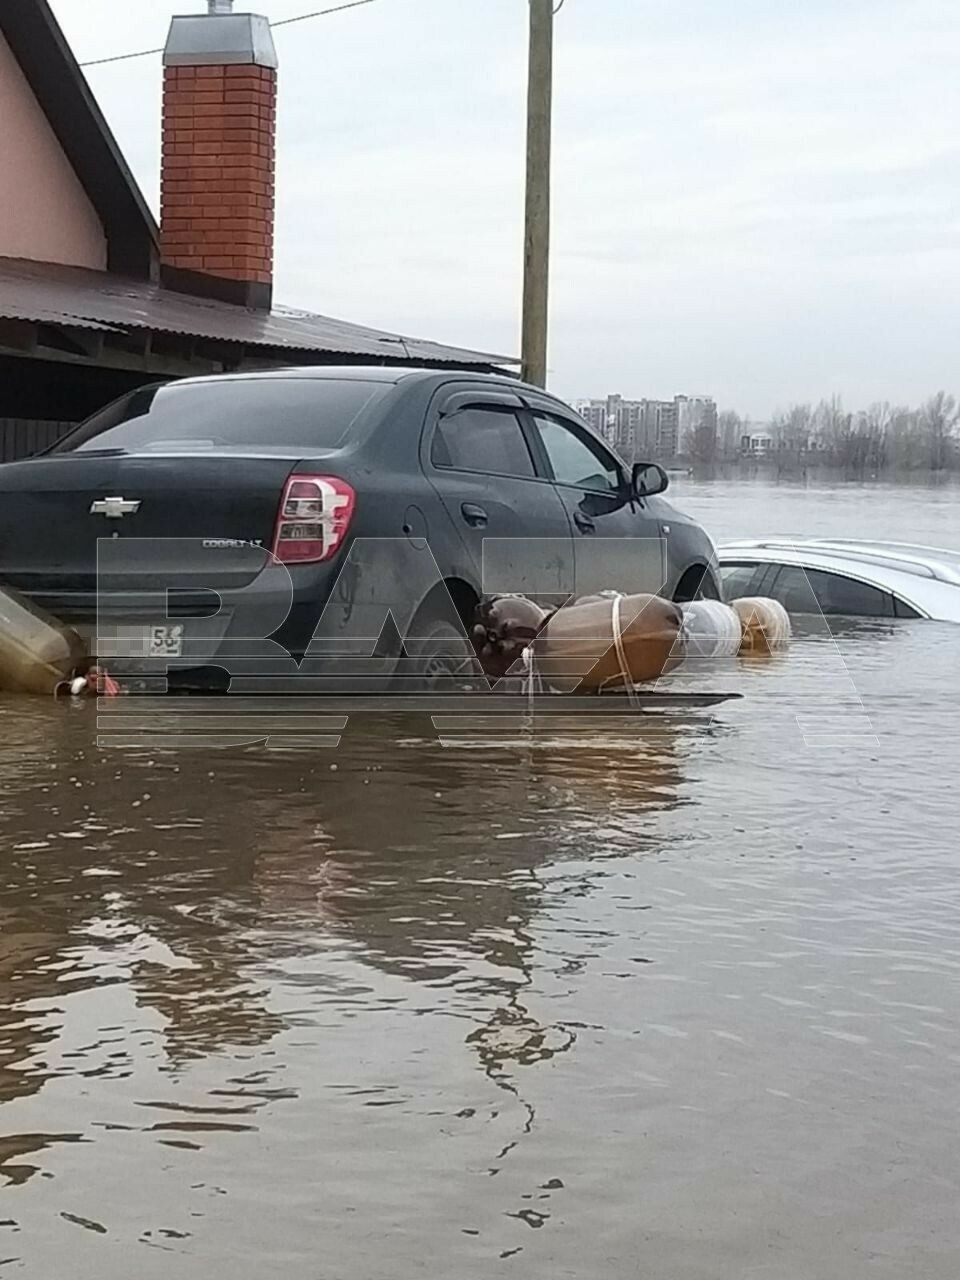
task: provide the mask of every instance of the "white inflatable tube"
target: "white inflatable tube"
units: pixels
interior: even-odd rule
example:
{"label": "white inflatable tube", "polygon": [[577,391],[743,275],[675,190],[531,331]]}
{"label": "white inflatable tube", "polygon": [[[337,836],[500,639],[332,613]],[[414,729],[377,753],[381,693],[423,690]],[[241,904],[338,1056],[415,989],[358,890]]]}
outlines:
{"label": "white inflatable tube", "polygon": [[683,619],[680,642],[687,658],[716,658],[736,656],[740,651],[743,638],[743,629],[737,612],[726,604],[712,600],[701,600],[682,605]]}

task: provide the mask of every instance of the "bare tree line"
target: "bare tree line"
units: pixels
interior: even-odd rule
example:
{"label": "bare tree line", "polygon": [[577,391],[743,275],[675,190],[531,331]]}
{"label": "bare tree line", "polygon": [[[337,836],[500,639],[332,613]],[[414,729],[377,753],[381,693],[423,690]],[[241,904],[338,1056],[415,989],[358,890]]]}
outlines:
{"label": "bare tree line", "polygon": [[878,401],[864,409],[848,412],[838,397],[812,404],[794,404],[776,413],[768,425],[752,424],[732,410],[720,413],[715,434],[699,428],[683,443],[693,467],[707,470],[747,458],[783,470],[824,468],[855,479],[934,472],[960,471],[960,411],[956,397],[941,390],[915,408]]}

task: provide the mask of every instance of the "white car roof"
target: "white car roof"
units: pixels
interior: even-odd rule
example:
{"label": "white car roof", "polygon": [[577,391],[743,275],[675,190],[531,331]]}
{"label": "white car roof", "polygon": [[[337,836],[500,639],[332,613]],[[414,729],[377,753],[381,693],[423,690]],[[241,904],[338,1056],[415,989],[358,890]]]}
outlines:
{"label": "white car roof", "polygon": [[960,552],[892,541],[868,541],[841,539],[778,538],[759,540],[744,540],[726,544],[717,551],[721,564],[745,559],[761,563],[782,563],[823,570],[850,577],[894,594],[928,617],[960,622]]}

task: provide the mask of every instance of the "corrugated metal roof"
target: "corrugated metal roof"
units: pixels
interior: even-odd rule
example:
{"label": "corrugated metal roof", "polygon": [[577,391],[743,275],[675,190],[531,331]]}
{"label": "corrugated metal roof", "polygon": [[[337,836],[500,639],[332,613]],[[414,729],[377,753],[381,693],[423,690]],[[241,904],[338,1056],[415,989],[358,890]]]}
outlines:
{"label": "corrugated metal roof", "polygon": [[121,333],[126,332],[118,326],[77,316],[66,317],[62,311],[49,311],[42,308],[31,308],[31,314],[25,316],[19,307],[5,296],[0,283],[0,319],[56,325],[110,333]]}
{"label": "corrugated metal roof", "polygon": [[520,362],[512,357],[459,348],[361,326],[316,314],[278,307],[267,313],[181,293],[148,282],[82,268],[0,258],[0,316],[70,327],[100,327],[121,332],[142,330],[304,353],[318,353],[368,357],[374,360],[398,359],[465,366],[513,365]]}

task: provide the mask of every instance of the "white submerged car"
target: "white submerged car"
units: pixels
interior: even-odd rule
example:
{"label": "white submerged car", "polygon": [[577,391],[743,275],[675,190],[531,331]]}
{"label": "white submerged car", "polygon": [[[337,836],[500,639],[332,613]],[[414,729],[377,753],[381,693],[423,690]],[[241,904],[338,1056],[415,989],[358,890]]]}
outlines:
{"label": "white submerged car", "polygon": [[779,600],[789,613],[855,617],[929,619],[960,623],[960,552],[895,542],[782,538],[756,541],[739,541],[722,546],[718,553],[725,600],[764,595]]}

